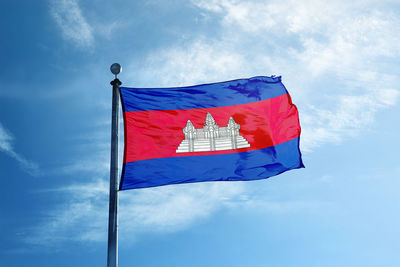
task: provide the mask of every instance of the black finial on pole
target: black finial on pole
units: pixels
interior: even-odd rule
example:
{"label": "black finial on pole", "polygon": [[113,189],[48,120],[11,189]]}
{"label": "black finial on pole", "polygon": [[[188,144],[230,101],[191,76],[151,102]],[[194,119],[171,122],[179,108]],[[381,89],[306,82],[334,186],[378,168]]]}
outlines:
{"label": "black finial on pole", "polygon": [[116,79],[117,77],[117,76],[122,70],[122,68],[120,64],[119,63],[115,63],[110,66],[110,70],[115,76]]}
{"label": "black finial on pole", "polygon": [[110,71],[115,75],[115,79],[111,82],[109,83],[114,86],[118,86],[118,87],[122,84],[117,77],[117,76],[122,70],[122,68],[120,64],[119,63],[115,63],[110,66]]}

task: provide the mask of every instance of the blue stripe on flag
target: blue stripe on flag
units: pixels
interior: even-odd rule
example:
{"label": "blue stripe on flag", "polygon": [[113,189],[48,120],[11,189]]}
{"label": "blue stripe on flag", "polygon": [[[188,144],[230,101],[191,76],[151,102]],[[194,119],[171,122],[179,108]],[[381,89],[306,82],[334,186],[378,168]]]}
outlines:
{"label": "blue stripe on flag", "polygon": [[150,187],[172,184],[197,182],[212,181],[238,181],[255,180],[267,178],[289,170],[304,167],[301,158],[301,154],[299,148],[299,137],[281,144],[258,150],[246,152],[217,155],[195,156],[164,158],[153,159],[129,162],[124,164],[123,173],[123,178],[121,182],[121,190]]}
{"label": "blue stripe on flag", "polygon": [[123,107],[125,112],[133,111],[156,110],[169,110],[192,109],[218,107],[235,105],[249,103],[267,99],[286,94],[287,90],[281,82],[281,77],[273,77],[260,76],[247,79],[242,79],[230,81],[211,84],[206,84],[186,87],[164,88],[131,88],[121,87],[121,94],[123,101]]}

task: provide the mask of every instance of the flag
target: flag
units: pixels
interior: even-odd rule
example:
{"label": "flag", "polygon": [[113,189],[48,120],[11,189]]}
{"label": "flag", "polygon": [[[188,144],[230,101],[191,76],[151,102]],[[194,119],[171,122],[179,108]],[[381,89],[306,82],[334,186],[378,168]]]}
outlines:
{"label": "flag", "polygon": [[300,127],[297,108],[292,102],[289,94],[281,81],[281,77],[260,76],[247,79],[241,79],[223,82],[184,87],[158,88],[120,88],[124,122],[124,137],[125,141],[123,170],[120,185],[120,190],[151,187],[172,184],[211,181],[238,181],[264,179],[292,169],[304,167],[299,148]]}

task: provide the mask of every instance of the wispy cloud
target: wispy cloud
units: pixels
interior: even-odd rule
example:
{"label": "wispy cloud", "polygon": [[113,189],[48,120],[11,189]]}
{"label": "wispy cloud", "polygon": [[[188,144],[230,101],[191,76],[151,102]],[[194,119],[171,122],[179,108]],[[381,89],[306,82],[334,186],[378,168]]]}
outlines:
{"label": "wispy cloud", "polygon": [[[388,89],[382,89],[382,91],[376,91],[359,95],[339,95],[335,100],[336,109],[330,110],[309,106],[306,113],[302,115],[303,126],[303,133],[306,137],[304,144],[304,149],[309,150],[327,142],[340,142],[346,136],[354,136],[374,122],[374,116],[377,111],[392,105],[396,102],[399,95],[399,91]],[[385,97],[390,96],[390,101]]]}
{"label": "wispy cloud", "polygon": [[[185,85],[259,75],[282,75],[285,84],[292,94],[300,110],[303,131],[302,146],[304,150],[309,151],[327,142],[339,142],[347,136],[353,136],[373,123],[376,112],[396,104],[399,94],[399,80],[396,70],[400,69],[396,63],[400,58],[400,38],[397,33],[400,29],[400,17],[382,4],[378,9],[374,3],[367,1],[336,1],[332,2],[314,1],[244,1],[222,0],[207,1],[195,0],[193,5],[220,18],[220,36],[199,36],[190,43],[179,43],[170,48],[157,51],[148,57],[147,61],[134,78],[128,77],[141,82],[145,86],[164,86]],[[154,85],[154,74],[159,78]]]}
{"label": "wispy cloud", "polygon": [[27,230],[31,233],[24,237],[25,242],[35,245],[54,247],[62,246],[63,242],[74,241],[98,241],[104,239],[107,227],[107,207],[108,187],[105,181],[101,180],[97,180],[94,182],[77,185],[73,185],[61,188],[43,191],[41,193],[49,194],[54,193],[67,197],[65,203],[61,204],[51,211],[45,214],[42,222],[32,229]]}
{"label": "wispy cloud", "polygon": [[[195,40],[195,41],[188,46],[180,47],[174,47],[155,52],[147,58],[147,64],[148,68],[143,69],[138,76],[133,79],[146,82],[146,86],[169,86],[190,85],[193,83],[214,80],[218,80],[222,77],[232,77],[246,71],[246,62],[244,58],[240,53],[234,53],[227,43],[213,42],[208,42],[205,39]],[[154,82],[154,75],[162,77]],[[153,74],[148,70],[154,69]],[[136,69],[136,67],[131,68]]]}
{"label": "wispy cloud", "polygon": [[[149,231],[171,232],[183,229],[193,223],[198,219],[205,218],[217,210],[228,205],[232,199],[243,191],[243,183],[204,183],[200,184],[179,185],[139,190],[120,192],[119,224],[120,228],[120,239],[124,240],[129,237],[127,241],[132,241],[138,232]],[[25,237],[25,241],[34,245],[40,245],[53,247],[67,241],[90,241],[94,242],[106,240],[108,208],[108,191],[109,186],[106,180],[99,179],[92,182],[83,184],[77,184],[70,186],[46,191],[47,194],[54,193],[65,196],[68,200],[66,204],[62,204],[47,214],[46,219],[38,226],[34,228],[29,236]]]}
{"label": "wispy cloud", "polygon": [[[129,243],[134,242],[139,234],[149,232],[156,232],[169,233],[183,230],[211,216],[222,209],[232,209],[257,210],[271,214],[286,214],[296,212],[313,212],[327,207],[332,204],[328,202],[316,202],[312,200],[302,199],[280,200],[275,197],[273,191],[266,200],[264,195],[248,187],[245,182],[212,182],[208,183],[199,183],[175,185],[144,189],[123,191],[119,193],[119,239],[123,242]],[[39,193],[57,194],[59,198],[66,198],[65,202],[46,212],[42,222],[35,227],[29,230],[29,234],[24,235],[23,240],[32,246],[48,247],[52,249],[62,249],[64,243],[69,242],[103,242],[107,240],[108,204],[108,196],[109,184],[106,179],[96,179],[91,182],[75,184],[60,188],[42,191]]]}
{"label": "wispy cloud", "polygon": [[91,25],[87,21],[82,12],[77,0],[52,0],[51,3],[50,13],[57,24],[60,28],[65,39],[69,40],[73,42],[77,45],[81,47],[88,47],[92,46],[94,42],[94,38],[93,31]]}
{"label": "wispy cloud", "polygon": [[18,153],[14,151],[13,144],[14,138],[9,131],[7,131],[0,123],[0,151],[2,151],[7,154],[18,162],[25,171],[34,176],[40,175],[39,174],[39,168],[37,164],[27,159]]}
{"label": "wispy cloud", "polygon": [[134,224],[138,229],[133,231],[160,231],[167,232],[179,230],[185,228],[199,219],[206,218],[211,214],[225,206],[244,191],[243,183],[221,183],[208,183],[188,184],[173,186],[168,186],[137,191],[128,191],[121,193],[121,225],[124,232],[129,232],[129,230]]}

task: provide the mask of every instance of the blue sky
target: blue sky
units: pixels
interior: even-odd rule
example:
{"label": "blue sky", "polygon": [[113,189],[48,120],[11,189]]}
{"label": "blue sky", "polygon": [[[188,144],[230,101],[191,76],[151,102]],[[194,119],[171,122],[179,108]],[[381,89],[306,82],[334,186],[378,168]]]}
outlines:
{"label": "blue sky", "polygon": [[0,266],[106,266],[111,102],[110,65],[118,61],[123,67],[120,79],[126,87],[178,86],[221,81],[263,75],[280,75],[299,109],[302,132],[301,147],[306,168],[292,171],[263,181],[189,184],[120,192],[120,223],[119,262],[123,266],[399,266],[400,185],[399,142],[400,3],[396,1],[310,1],[236,1],[232,0],[154,1],[19,1],[0,2],[0,63],[0,226]]}

